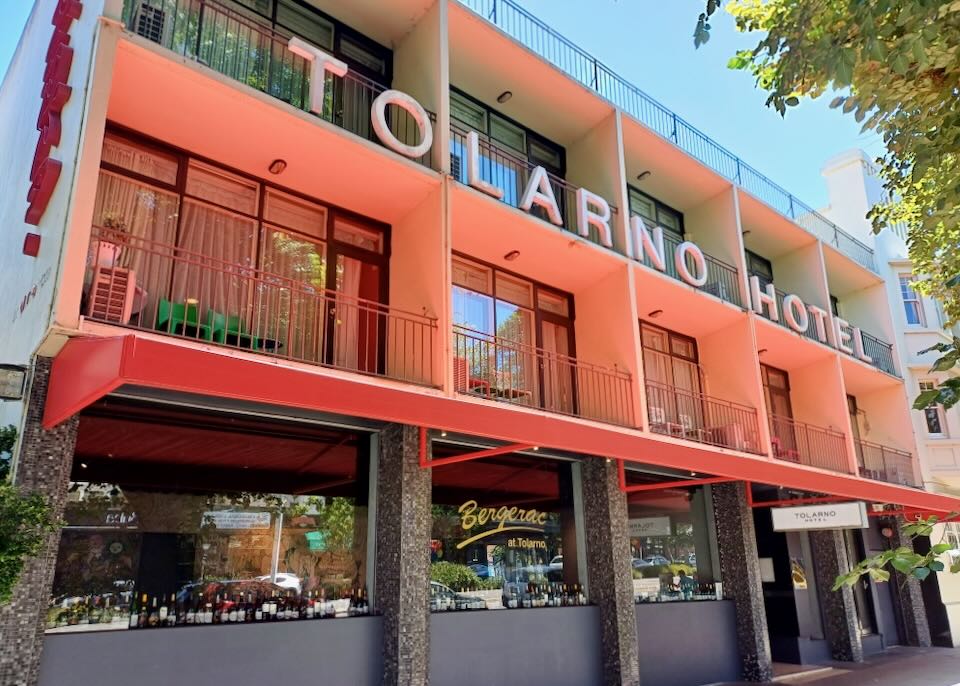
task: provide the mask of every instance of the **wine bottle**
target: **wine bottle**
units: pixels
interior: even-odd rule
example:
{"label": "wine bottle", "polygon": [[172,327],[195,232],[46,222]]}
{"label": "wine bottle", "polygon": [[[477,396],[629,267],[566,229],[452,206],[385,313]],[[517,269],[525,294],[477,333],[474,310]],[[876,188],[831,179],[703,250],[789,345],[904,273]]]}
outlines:
{"label": "wine bottle", "polygon": [[167,604],[165,596],[163,596],[159,607],[158,614],[158,626],[166,626],[168,622],[167,622],[170,611],[170,609]]}
{"label": "wine bottle", "polygon": [[227,614],[227,621],[231,623],[236,623],[238,620],[238,609],[240,602],[237,596],[235,596],[232,605],[231,605]]}
{"label": "wine bottle", "polygon": [[157,598],[158,597],[154,596],[151,601],[149,614],[147,622],[148,626],[152,628],[157,626],[159,622],[159,612]]}
{"label": "wine bottle", "polygon": [[129,614],[128,628],[133,629],[138,628],[140,624],[139,619],[140,613],[137,595],[134,593],[131,601],[130,616]]}

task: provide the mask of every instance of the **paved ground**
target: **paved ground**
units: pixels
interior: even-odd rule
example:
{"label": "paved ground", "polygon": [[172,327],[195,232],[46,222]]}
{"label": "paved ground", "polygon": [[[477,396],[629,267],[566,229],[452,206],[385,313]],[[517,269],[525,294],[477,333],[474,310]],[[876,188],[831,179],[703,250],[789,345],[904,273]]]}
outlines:
{"label": "paved ground", "polygon": [[781,684],[814,684],[818,686],[960,686],[960,649],[932,648],[927,649],[894,647],[882,655],[874,656],[859,664],[837,662],[824,665],[832,669],[816,671],[805,676],[801,674],[785,675],[776,681]]}

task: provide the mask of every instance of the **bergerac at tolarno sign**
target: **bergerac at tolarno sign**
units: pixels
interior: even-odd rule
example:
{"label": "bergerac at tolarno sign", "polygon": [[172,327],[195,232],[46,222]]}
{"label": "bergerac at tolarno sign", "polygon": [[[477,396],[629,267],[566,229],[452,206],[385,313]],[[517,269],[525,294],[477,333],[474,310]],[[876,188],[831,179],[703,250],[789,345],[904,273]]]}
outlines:
{"label": "bergerac at tolarno sign", "polygon": [[771,508],[773,530],[782,532],[797,531],[851,529],[861,529],[870,527],[865,504],[861,502],[846,502],[842,503],[789,507]]}
{"label": "bergerac at tolarno sign", "polygon": [[[865,350],[862,331],[841,318],[817,306],[805,304],[799,296],[790,293],[783,299],[782,310],[778,304],[774,284],[761,287],[757,277],[751,277],[749,283],[751,308],[760,315],[765,312],[772,321],[783,320],[788,327],[802,334],[810,327],[818,340],[868,363],[873,361]],[[371,106],[372,125],[382,144],[401,154],[416,160],[430,151],[433,139],[432,126],[426,110],[411,96],[396,90],[387,90],[377,96]],[[666,254],[663,227],[649,227],[640,216],[630,216],[624,249],[628,258],[641,262],[647,261],[658,271],[665,272],[670,258],[679,277],[691,286],[699,288],[707,284],[709,265],[701,249],[692,241],[681,242],[670,257]],[[310,64],[309,97],[311,111],[322,115],[326,75],[345,76],[349,65],[295,36],[288,41],[291,52],[305,59]],[[592,228],[602,246],[614,248],[611,206],[606,199],[584,188],[576,190],[575,204],[577,234],[588,239]],[[529,212],[535,207],[543,211],[551,223],[563,227],[563,218],[546,170],[539,165],[532,169],[518,204],[519,209]],[[479,134],[472,131],[467,134],[463,148],[467,185],[497,199],[502,199],[505,190],[482,179],[480,169]],[[420,143],[412,147],[398,139],[387,124],[386,107],[392,104],[410,113],[419,130]]]}

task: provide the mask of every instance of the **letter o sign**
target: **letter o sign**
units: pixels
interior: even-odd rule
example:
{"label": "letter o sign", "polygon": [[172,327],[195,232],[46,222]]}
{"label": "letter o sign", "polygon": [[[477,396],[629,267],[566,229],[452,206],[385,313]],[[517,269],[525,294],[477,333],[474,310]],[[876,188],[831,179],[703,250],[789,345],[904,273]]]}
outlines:
{"label": "letter o sign", "polygon": [[[701,288],[706,284],[708,277],[706,260],[700,248],[695,244],[689,241],[685,241],[676,248],[674,256],[675,266],[682,280],[694,287]],[[693,270],[687,264],[688,256],[692,262]]]}
{"label": "letter o sign", "polygon": [[801,334],[805,333],[809,325],[809,319],[806,307],[800,297],[794,294],[789,294],[783,300],[783,315],[789,327]]}
{"label": "letter o sign", "polygon": [[[414,159],[421,157],[429,151],[432,145],[433,133],[427,112],[417,101],[410,96],[400,91],[391,89],[383,92],[374,99],[371,108],[371,117],[374,130],[383,144],[401,154]],[[412,116],[419,130],[421,142],[415,146],[411,146],[397,139],[389,127],[386,120],[386,107],[391,104],[403,109]]]}

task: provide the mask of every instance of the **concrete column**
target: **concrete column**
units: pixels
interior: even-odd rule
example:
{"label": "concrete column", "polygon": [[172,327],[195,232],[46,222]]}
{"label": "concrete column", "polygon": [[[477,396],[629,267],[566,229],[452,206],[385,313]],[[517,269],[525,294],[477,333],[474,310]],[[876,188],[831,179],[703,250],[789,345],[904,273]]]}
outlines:
{"label": "concrete column", "polygon": [[620,490],[616,463],[597,458],[588,458],[581,463],[581,475],[587,558],[588,588],[591,602],[600,608],[600,612],[604,686],[638,686],[640,682],[636,619],[633,592],[626,495]]}
{"label": "concrete column", "polygon": [[[932,641],[920,581],[912,576],[908,576],[893,570],[890,581],[893,598],[896,605],[896,613],[901,639],[904,645],[919,647],[931,647]],[[890,543],[893,548],[904,546],[914,550],[913,541],[902,533],[902,526],[905,522],[900,518],[882,519],[881,526],[890,528],[892,532]]]}
{"label": "concrete column", "polygon": [[418,460],[419,439],[417,426],[391,425],[381,432],[376,480],[376,517],[375,606],[383,616],[384,664],[383,686],[423,686],[429,682],[429,578],[430,566],[429,547],[431,528],[431,470],[420,468]]}
{"label": "concrete column", "polygon": [[[47,608],[50,598],[60,536],[59,529],[47,536],[40,553],[26,563],[10,603],[0,606],[0,683],[6,686],[32,686],[37,680]],[[53,519],[61,519],[64,511],[78,425],[76,416],[48,432],[41,425],[52,359],[36,358],[27,405],[26,421],[19,442],[19,456],[16,463],[15,484],[23,493],[34,492],[41,494],[50,505]]]}
{"label": "concrete column", "polygon": [[772,664],[752,508],[747,504],[745,483],[731,482],[712,486],[712,498],[716,524],[722,584],[724,597],[735,603],[737,637],[741,662],[741,673],[744,680],[757,682],[770,681],[773,677]]}
{"label": "concrete column", "polygon": [[832,657],[836,660],[854,662],[863,662],[863,649],[853,592],[849,586],[836,591],[831,590],[837,576],[848,571],[855,562],[848,559],[843,530],[830,530],[828,531],[811,531],[809,535],[813,559],[813,564],[820,602],[824,635],[830,647]]}

